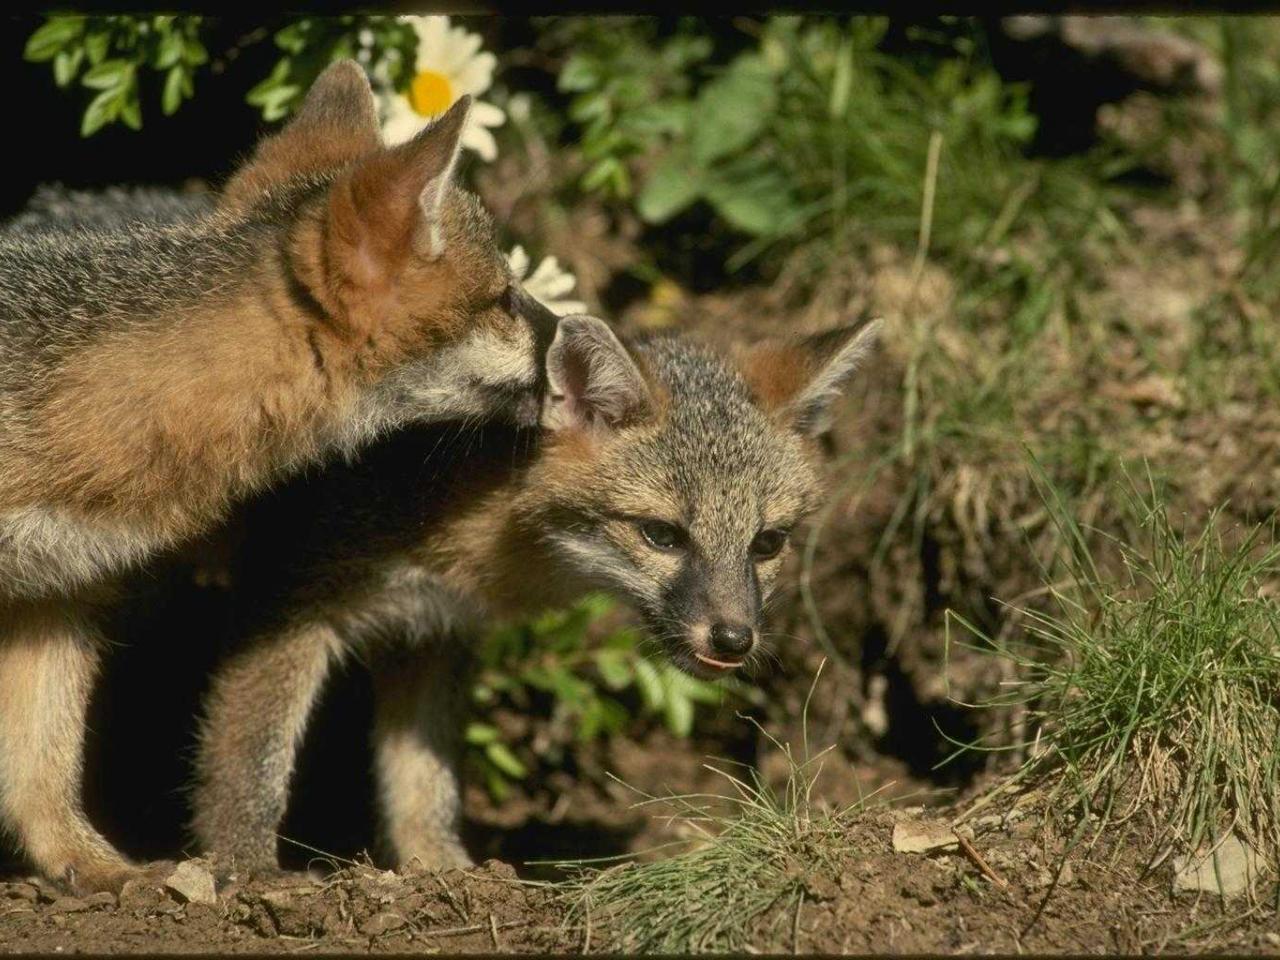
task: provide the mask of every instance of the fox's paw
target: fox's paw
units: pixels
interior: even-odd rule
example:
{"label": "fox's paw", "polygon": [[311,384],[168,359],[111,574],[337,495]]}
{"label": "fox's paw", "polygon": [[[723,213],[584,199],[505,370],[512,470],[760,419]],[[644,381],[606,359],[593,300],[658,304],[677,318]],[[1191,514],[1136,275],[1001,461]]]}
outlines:
{"label": "fox's paw", "polygon": [[126,883],[133,881],[148,885],[163,886],[166,880],[174,871],[176,864],[170,861],[157,861],[145,864],[112,863],[108,864],[96,863],[68,866],[64,874],[64,885],[75,895],[85,895],[101,892],[108,892],[119,894]]}
{"label": "fox's paw", "polygon": [[476,865],[459,841],[452,840],[419,843],[407,856],[401,857],[397,871],[407,874],[436,873],[451,869],[466,869]]}

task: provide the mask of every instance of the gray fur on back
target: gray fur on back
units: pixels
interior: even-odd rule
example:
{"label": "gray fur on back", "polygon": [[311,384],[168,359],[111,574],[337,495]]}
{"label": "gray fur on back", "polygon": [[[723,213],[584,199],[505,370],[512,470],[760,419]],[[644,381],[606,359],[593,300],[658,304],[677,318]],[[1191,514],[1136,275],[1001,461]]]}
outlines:
{"label": "gray fur on back", "polygon": [[0,421],[13,412],[14,399],[38,391],[42,375],[71,352],[116,329],[139,329],[169,322],[188,304],[234,297],[252,275],[251,268],[271,246],[279,224],[271,216],[234,222],[212,213],[211,200],[156,190],[131,192],[121,189],[100,194],[60,192],[51,188],[39,193],[31,209],[0,229]]}
{"label": "gray fur on back", "polygon": [[63,231],[74,228],[113,228],[136,223],[167,224],[209,213],[213,208],[216,196],[209,192],[180,191],[161,187],[112,187],[102,190],[72,190],[57,184],[43,184],[38,187],[21,212],[0,225],[0,231],[29,232],[39,230]]}

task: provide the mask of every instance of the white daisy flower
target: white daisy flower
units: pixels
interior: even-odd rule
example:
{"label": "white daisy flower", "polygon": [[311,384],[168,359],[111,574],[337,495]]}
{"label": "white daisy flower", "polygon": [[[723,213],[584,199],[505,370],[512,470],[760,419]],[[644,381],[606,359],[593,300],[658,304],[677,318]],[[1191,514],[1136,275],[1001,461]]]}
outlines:
{"label": "white daisy flower", "polygon": [[559,316],[584,313],[587,308],[585,303],[574,300],[560,299],[573,289],[577,282],[573,274],[561,268],[556,257],[546,256],[530,274],[531,261],[521,245],[516,245],[507,255],[508,262],[517,280],[521,282],[525,290],[553,313]]}
{"label": "white daisy flower", "polygon": [[496,143],[490,129],[503,125],[507,117],[500,108],[477,98],[491,87],[497,57],[481,49],[481,37],[460,27],[450,27],[448,16],[412,16],[399,19],[413,26],[418,38],[414,75],[405,93],[390,91],[383,95],[383,134],[388,144],[393,145],[410,140],[433,119],[443,113],[464,94],[470,94],[474,99],[461,139],[462,146],[473,150],[487,162],[496,158]]}

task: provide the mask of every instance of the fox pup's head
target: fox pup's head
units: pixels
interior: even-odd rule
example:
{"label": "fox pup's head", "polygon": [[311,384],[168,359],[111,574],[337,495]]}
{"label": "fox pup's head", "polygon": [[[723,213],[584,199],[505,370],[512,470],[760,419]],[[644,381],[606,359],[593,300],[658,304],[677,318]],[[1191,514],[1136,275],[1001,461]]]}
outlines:
{"label": "fox pup's head", "polygon": [[366,75],[354,61],[344,59],[331,66],[316,80],[289,125],[263,140],[221,191],[217,209],[230,217],[292,217],[293,226],[279,253],[291,299],[345,348],[353,369],[382,384],[382,399],[408,413],[440,418],[486,414],[504,408],[524,414],[516,419],[537,420],[538,357],[554,333],[556,317],[522,291],[498,246],[492,221],[476,197],[453,182],[471,100],[466,96],[409,142],[388,149],[381,141],[376,104]]}
{"label": "fox pup's head", "polygon": [[589,583],[630,600],[679,666],[700,677],[719,677],[746,663],[759,648],[760,611],[774,586],[793,528],[815,507],[820,491],[816,437],[827,427],[830,405],[873,343],[878,321],[868,321],[805,339],[765,342],[732,359],[678,337],[651,338],[626,348],[601,320],[576,315],[562,319],[546,360],[548,390],[541,422],[550,435],[528,479],[539,533],[568,567]]}

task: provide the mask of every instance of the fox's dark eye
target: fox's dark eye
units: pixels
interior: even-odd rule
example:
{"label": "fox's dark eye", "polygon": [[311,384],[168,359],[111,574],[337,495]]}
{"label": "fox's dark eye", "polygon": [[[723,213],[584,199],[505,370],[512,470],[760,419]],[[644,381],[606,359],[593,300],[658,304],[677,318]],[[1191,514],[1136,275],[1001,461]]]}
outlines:
{"label": "fox's dark eye", "polygon": [[756,535],[750,546],[750,551],[753,558],[759,560],[771,559],[779,554],[787,542],[788,534],[781,530],[771,529],[762,531]]}
{"label": "fox's dark eye", "polygon": [[683,533],[676,525],[662,521],[654,520],[640,521],[639,528],[641,533],[647,542],[656,549],[669,551],[678,547],[683,539]]}

